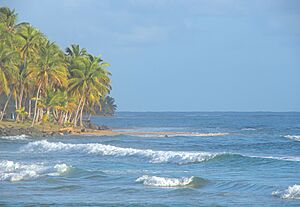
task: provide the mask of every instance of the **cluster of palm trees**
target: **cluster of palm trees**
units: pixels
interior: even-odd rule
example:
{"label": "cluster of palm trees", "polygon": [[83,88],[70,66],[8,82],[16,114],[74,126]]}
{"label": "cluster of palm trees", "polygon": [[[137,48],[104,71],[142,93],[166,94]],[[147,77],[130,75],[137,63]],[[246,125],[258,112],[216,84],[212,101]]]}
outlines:
{"label": "cluster of palm trees", "polygon": [[1,98],[5,99],[4,104],[0,106],[0,121],[5,116],[8,106],[14,104],[16,115],[16,121],[30,120],[32,125],[41,123],[50,122],[57,123],[63,125],[83,126],[83,118],[84,114],[90,114],[94,112],[95,106],[101,107],[100,100],[105,100],[111,89],[110,73],[105,69],[110,65],[103,61],[100,56],[94,56],[88,53],[86,49],[82,49],[77,45],[72,45],[63,52],[54,42],[50,42],[45,35],[28,23],[23,23],[17,24],[17,15],[15,11],[5,7],[0,7],[0,92]]}

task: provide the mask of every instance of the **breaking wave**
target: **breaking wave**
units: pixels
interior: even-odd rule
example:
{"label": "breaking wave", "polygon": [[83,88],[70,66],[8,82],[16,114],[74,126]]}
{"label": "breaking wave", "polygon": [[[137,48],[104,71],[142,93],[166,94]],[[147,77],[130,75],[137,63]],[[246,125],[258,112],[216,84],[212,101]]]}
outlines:
{"label": "breaking wave", "polygon": [[148,149],[123,148],[110,145],[106,145],[98,143],[76,144],[68,144],[60,142],[49,142],[46,140],[39,141],[31,142],[21,148],[21,151],[26,152],[40,153],[51,152],[71,152],[78,151],[83,153],[92,154],[96,154],[104,156],[127,157],[131,156],[135,157],[139,157],[149,159],[151,163],[166,163],[185,164],[198,163],[208,161],[214,159],[256,159],[266,159],[282,161],[291,161],[298,162],[300,161],[300,157],[289,156],[285,157],[262,156],[248,155],[229,153],[224,152],[220,153],[208,152],[199,152],[177,151],[159,151]]}
{"label": "breaking wave", "polygon": [[283,199],[300,199],[300,185],[296,185],[296,184],[292,186],[287,187],[289,188],[283,191],[276,191],[272,192],[272,195],[279,197]]}
{"label": "breaking wave", "polygon": [[47,175],[52,176],[59,176],[67,173],[71,168],[71,167],[63,163],[61,164],[57,164],[53,166],[45,166],[42,164],[28,164],[17,162],[6,160],[2,161],[0,161],[0,181],[8,181],[15,182],[24,180],[28,180],[36,178]]}
{"label": "breaking wave", "polygon": [[300,141],[300,135],[287,135],[283,137],[290,139],[291,140],[297,141]]}
{"label": "breaking wave", "polygon": [[198,152],[172,151],[156,151],[149,149],[142,149],[126,148],[118,147],[96,143],[82,144],[67,144],[60,142],[50,142],[43,140],[29,143],[20,149],[23,151],[28,152],[46,152],[69,151],[80,151],[85,153],[94,154],[98,154],[106,156],[115,156],[119,157],[132,156],[136,156],[150,159],[150,162],[155,163],[174,163],[181,164],[196,163],[206,161],[214,158],[217,156],[222,155],[222,153]]}
{"label": "breaking wave", "polygon": [[0,139],[13,140],[27,140],[28,137],[30,137],[24,134],[20,135],[12,136],[1,136]]}
{"label": "breaking wave", "polygon": [[154,176],[144,175],[136,179],[136,182],[143,183],[144,185],[158,187],[188,187],[197,188],[202,186],[209,182],[202,178],[193,176],[192,177],[174,178],[160,177]]}

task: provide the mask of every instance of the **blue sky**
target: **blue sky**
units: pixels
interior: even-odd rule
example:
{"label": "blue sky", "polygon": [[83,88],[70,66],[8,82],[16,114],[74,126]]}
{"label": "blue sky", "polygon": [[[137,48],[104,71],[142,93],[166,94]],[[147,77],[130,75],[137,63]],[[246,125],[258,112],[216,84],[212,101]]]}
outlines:
{"label": "blue sky", "polygon": [[112,94],[115,98],[120,111],[300,111],[300,0],[205,0],[56,0],[0,0],[0,4],[16,9],[19,14],[19,21],[27,21],[38,28],[48,36],[50,40],[54,41],[64,48],[73,43],[77,43],[86,48],[95,55],[102,54],[104,59],[111,64],[113,87]]}

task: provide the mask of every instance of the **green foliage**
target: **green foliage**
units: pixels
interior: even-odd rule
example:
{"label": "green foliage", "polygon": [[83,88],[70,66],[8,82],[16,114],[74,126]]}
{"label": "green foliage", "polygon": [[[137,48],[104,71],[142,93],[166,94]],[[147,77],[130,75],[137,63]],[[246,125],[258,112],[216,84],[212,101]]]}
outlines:
{"label": "green foliage", "polygon": [[17,111],[15,112],[21,116],[21,120],[23,121],[25,117],[29,116],[28,115],[28,112],[26,112],[24,107],[21,108],[16,110]]}
{"label": "green foliage", "polygon": [[96,106],[105,105],[106,110],[110,113],[116,110],[113,98],[106,96],[110,93],[111,87],[111,81],[110,79],[111,73],[106,70],[110,65],[104,61],[100,56],[95,56],[89,53],[86,49],[74,44],[67,48],[64,53],[54,42],[49,41],[45,35],[36,28],[28,23],[23,23],[17,24],[17,12],[6,7],[0,7],[0,95],[13,96],[7,102],[15,106],[15,111],[18,119],[24,120],[25,118],[32,119],[32,124],[44,122],[57,122],[61,124],[78,126],[78,120],[82,126],[83,114],[89,112]]}

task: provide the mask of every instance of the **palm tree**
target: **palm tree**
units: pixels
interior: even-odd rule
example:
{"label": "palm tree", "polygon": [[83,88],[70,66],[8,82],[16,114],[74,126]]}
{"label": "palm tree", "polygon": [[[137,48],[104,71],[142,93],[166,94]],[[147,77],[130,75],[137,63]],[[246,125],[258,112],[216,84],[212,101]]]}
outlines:
{"label": "palm tree", "polygon": [[8,96],[7,100],[4,106],[3,110],[0,115],[0,120],[2,120],[4,116],[6,109],[12,93],[11,94],[10,86],[9,82],[12,78],[14,71],[16,68],[14,64],[14,62],[16,58],[16,53],[2,43],[0,43],[0,93],[3,92],[4,92],[6,96]]}
{"label": "palm tree", "polygon": [[21,116],[21,121],[23,122],[26,116],[28,116],[28,112],[26,112],[24,107],[21,108],[17,110],[16,111],[17,114]]}
{"label": "palm tree", "polygon": [[110,115],[114,114],[117,108],[117,104],[116,106],[115,101],[111,96],[106,96],[105,98],[100,100],[101,106],[102,106],[102,110],[99,110],[104,114],[110,114]]}
{"label": "palm tree", "polygon": [[66,48],[66,54],[70,57],[74,59],[74,58],[87,56],[87,50],[84,48],[80,49],[80,46],[77,44],[72,44],[71,46]]}
{"label": "palm tree", "polygon": [[[66,54],[63,53],[57,45],[50,41],[37,29],[32,26],[28,23],[23,23],[17,24],[17,12],[6,7],[0,7],[0,95],[7,98],[2,111],[0,111],[0,120],[2,120],[6,109],[9,106],[11,97],[14,97],[15,111],[17,114],[17,121],[21,116],[22,122],[25,117],[31,117],[31,103],[34,99],[34,110],[32,124],[33,125],[41,120],[50,120],[62,124],[72,122],[76,127],[79,120],[81,126],[83,126],[83,113],[92,111],[95,105],[101,105],[100,100],[110,101],[106,98],[111,89],[110,73],[105,69],[110,65],[104,62],[101,58],[88,54],[87,50],[75,44],[66,49]],[[113,102],[109,104],[115,109]],[[47,116],[43,116],[45,111]]]}
{"label": "palm tree", "polygon": [[69,85],[68,89],[71,93],[79,95],[80,99],[79,103],[74,119],[74,125],[76,128],[79,113],[80,111],[80,126],[83,126],[82,118],[83,116],[83,111],[86,104],[90,106],[94,104],[99,101],[101,96],[105,96],[109,92],[111,88],[110,83],[110,79],[109,77],[110,73],[104,69],[108,64],[100,62],[100,57],[96,57],[90,58],[90,57],[82,60],[82,64],[78,65],[77,64],[78,68],[72,68],[70,72],[74,75],[69,81]]}
{"label": "palm tree", "polygon": [[3,42],[9,46],[12,46],[14,42],[14,38],[15,30],[18,25],[16,25],[17,15],[15,11],[16,10],[12,10],[6,7],[0,7],[0,41]]}
{"label": "palm tree", "polygon": [[[45,92],[45,89],[49,87],[54,87],[54,88],[67,86],[67,77],[68,73],[66,67],[63,54],[60,50],[56,44],[47,41],[44,45],[40,46],[39,55],[37,62],[38,67],[36,69],[35,73],[37,90],[36,91],[36,99],[38,100],[41,94],[41,92]],[[37,101],[35,102],[34,117],[32,122],[32,126],[33,124],[38,121],[39,117],[37,113]]]}
{"label": "palm tree", "polygon": [[69,120],[71,116],[73,111],[75,111],[77,106],[76,99],[76,98],[71,96],[65,91],[57,90],[59,91],[56,91],[52,99],[51,100],[51,105],[53,108],[53,115],[56,121],[60,124],[64,124]]}
{"label": "palm tree", "polygon": [[0,10],[0,95],[2,91],[6,94],[7,100],[4,105],[3,109],[0,113],[0,120],[2,120],[9,102],[12,94],[10,88],[11,82],[11,78],[14,77],[13,74],[15,68],[16,58],[16,54],[14,49],[13,44],[15,40],[15,32],[17,15],[14,10],[10,10],[9,8],[5,7],[1,7]]}
{"label": "palm tree", "polygon": [[[15,99],[16,105],[16,109],[21,109],[23,101],[24,91],[29,88],[30,81],[35,63],[38,55],[40,43],[41,45],[43,41],[46,41],[46,39],[42,33],[35,28],[28,24],[22,24],[17,30],[17,50],[19,53],[21,60],[19,66],[19,70],[15,77],[15,92],[16,96]],[[17,116],[18,121],[19,116]]]}

